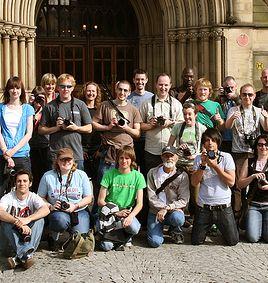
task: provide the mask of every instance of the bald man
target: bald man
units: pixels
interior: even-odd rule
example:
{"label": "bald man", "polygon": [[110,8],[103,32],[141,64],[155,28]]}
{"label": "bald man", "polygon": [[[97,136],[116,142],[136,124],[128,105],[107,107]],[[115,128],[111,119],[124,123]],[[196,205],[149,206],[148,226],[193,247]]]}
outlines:
{"label": "bald man", "polygon": [[265,68],[264,70],[263,68],[260,79],[262,83],[262,89],[256,92],[256,97],[254,101],[254,106],[259,107],[261,108],[262,106],[266,109],[264,110],[268,110],[268,68]]}

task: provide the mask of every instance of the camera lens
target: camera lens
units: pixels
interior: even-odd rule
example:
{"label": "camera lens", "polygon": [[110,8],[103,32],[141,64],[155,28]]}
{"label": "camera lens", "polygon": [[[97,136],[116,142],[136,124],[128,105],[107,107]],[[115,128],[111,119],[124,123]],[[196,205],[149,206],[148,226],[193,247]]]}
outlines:
{"label": "camera lens", "polygon": [[66,119],[64,119],[64,123],[63,121],[64,125],[68,126],[72,124],[71,123],[70,120]]}
{"label": "camera lens", "polygon": [[121,118],[118,120],[118,125],[123,126],[125,125],[125,120]]}
{"label": "camera lens", "polygon": [[207,153],[209,159],[213,159],[212,160],[216,158],[216,155],[214,151],[213,150],[209,150]]}
{"label": "camera lens", "polygon": [[61,209],[63,210],[67,210],[70,206],[66,201],[62,201],[61,204]]}

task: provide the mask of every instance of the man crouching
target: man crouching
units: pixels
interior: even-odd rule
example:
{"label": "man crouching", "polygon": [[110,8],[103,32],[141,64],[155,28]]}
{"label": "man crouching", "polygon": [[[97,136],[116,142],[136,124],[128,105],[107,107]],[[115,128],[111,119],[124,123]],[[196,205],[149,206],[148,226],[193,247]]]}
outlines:
{"label": "man crouching", "polygon": [[150,246],[155,248],[160,246],[164,242],[163,231],[164,224],[169,226],[170,235],[174,242],[178,244],[183,243],[184,239],[181,227],[185,223],[185,218],[183,210],[186,206],[189,200],[189,179],[186,172],[181,172],[176,170],[176,162],[178,161],[177,150],[174,146],[168,146],[163,148],[161,156],[163,163],[157,167],[151,169],[147,176],[147,185],[149,204],[150,208],[148,216],[147,226],[148,234],[147,238]]}
{"label": "man crouching", "polygon": [[33,255],[39,244],[43,230],[44,220],[43,218],[49,214],[49,210],[42,199],[34,193],[28,190],[32,183],[32,177],[31,173],[25,170],[19,170],[16,174],[15,181],[16,189],[13,191],[3,196],[0,201],[0,211],[1,229],[5,237],[10,243],[16,255],[15,257],[9,257],[7,260],[8,268],[12,269],[19,265],[26,269],[30,268],[34,264]]}

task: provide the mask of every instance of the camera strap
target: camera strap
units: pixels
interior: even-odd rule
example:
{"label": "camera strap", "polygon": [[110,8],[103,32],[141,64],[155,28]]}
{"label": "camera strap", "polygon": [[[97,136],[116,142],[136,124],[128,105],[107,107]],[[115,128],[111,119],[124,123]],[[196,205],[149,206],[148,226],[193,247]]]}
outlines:
{"label": "camera strap", "polygon": [[[73,112],[74,106],[74,99],[72,95],[71,98],[71,105],[70,103],[71,110],[72,120],[73,124],[75,122],[74,115],[74,110]],[[60,117],[59,109],[60,103],[65,103],[61,101],[59,96],[57,96],[57,98],[55,100],[57,107],[58,118],[59,117]],[[66,117],[65,119],[67,119]]]}
{"label": "camera strap", "polygon": [[[73,174],[73,170],[71,169],[68,174],[67,179],[65,185],[65,195],[67,200],[69,201],[67,191],[71,183],[72,178]],[[60,197],[62,194],[63,188],[62,175],[60,171],[56,170],[57,175],[59,183],[60,183]]]}
{"label": "camera strap", "polygon": [[[170,95],[169,94],[168,102],[170,107],[169,108],[169,118],[171,121],[172,117],[172,99]],[[151,103],[153,108],[153,117],[155,117],[155,106],[156,100],[157,98],[155,94],[154,94],[151,99]]]}
{"label": "camera strap", "polygon": [[[244,133],[245,135],[245,112],[241,104],[240,106],[240,110],[242,121],[242,125]],[[256,123],[257,121],[256,112],[253,105],[252,106],[252,112],[254,123],[255,131],[253,132],[256,132],[257,128]]]}
{"label": "camera strap", "polygon": [[177,170],[175,174],[166,179],[156,191],[156,195],[157,195],[161,192],[173,181],[183,172],[179,170]]}
{"label": "camera strap", "polygon": [[[198,142],[200,138],[199,131],[199,126],[197,121],[195,124],[195,134],[196,146],[196,150],[198,147]],[[183,122],[179,132],[178,139],[180,141],[183,134],[184,130],[186,126],[186,124],[187,123]]]}

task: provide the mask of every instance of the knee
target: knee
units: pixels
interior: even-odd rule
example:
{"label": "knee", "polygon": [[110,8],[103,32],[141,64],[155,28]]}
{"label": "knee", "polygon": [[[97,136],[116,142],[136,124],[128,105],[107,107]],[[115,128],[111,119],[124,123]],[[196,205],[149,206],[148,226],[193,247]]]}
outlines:
{"label": "knee", "polygon": [[134,218],[131,224],[127,227],[125,229],[127,232],[133,235],[137,235],[140,229],[141,225],[137,219],[135,218]]}
{"label": "knee", "polygon": [[62,213],[64,212],[60,212],[58,213],[54,213],[50,215],[49,220],[49,229],[56,232],[62,232],[66,230],[70,225],[70,220]]}
{"label": "knee", "polygon": [[112,242],[110,242],[106,241],[108,242],[104,241],[100,243],[100,248],[104,251],[106,252],[112,250],[114,246]]}
{"label": "knee", "polygon": [[178,226],[180,227],[184,224],[185,220],[185,217],[183,212],[180,212],[176,211],[172,213],[172,217],[171,219],[172,225],[178,227]]}
{"label": "knee", "polygon": [[164,240],[163,237],[156,236],[152,235],[153,236],[148,236],[147,238],[149,246],[153,248],[157,248],[162,245]]}

